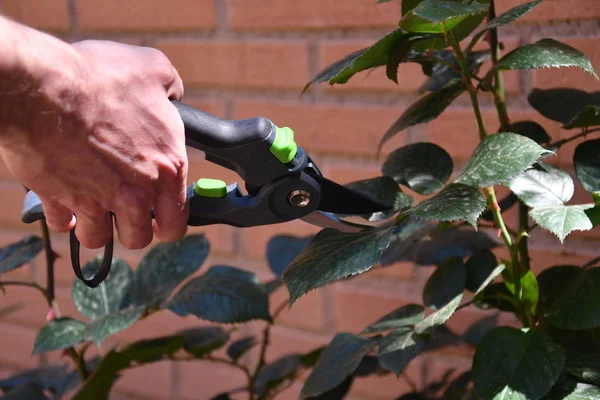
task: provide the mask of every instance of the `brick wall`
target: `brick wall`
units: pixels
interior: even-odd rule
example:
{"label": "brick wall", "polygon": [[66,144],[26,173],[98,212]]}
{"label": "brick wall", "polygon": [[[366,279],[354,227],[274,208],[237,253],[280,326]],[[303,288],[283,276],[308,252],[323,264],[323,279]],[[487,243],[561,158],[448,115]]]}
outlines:
{"label": "brick wall", "polygon": [[[415,91],[424,79],[415,65],[401,66],[399,86],[387,81],[382,70],[359,76],[343,87],[316,86],[300,98],[302,87],[321,68],[349,52],[365,46],[394,27],[400,15],[399,0],[375,6],[375,0],[119,0],[0,0],[0,9],[19,20],[70,41],[88,38],[103,38],[157,47],[169,56],[181,74],[186,85],[186,102],[226,119],[264,115],[280,126],[289,125],[295,130],[298,143],[310,151],[325,174],[341,183],[378,175],[380,163],[375,157],[378,140],[388,127],[416,97]],[[329,340],[337,330],[356,331],[403,303],[420,300],[420,291],[431,270],[403,263],[315,291],[299,300],[291,310],[283,313],[273,333],[269,359],[297,350],[308,350]],[[205,399],[232,386],[243,378],[225,367],[198,363],[181,365],[165,362],[126,372],[117,385],[113,399]],[[600,70],[600,8],[595,0],[554,0],[545,3],[517,24],[501,29],[501,37],[508,49],[549,35],[584,50]],[[25,289],[9,288],[1,300],[2,306],[22,302],[23,310],[0,320],[0,376],[19,369],[58,360],[59,354],[30,357],[35,330],[44,324],[46,305]],[[195,230],[207,233],[213,248],[209,263],[225,263],[253,270],[265,278],[269,276],[263,251],[269,238],[276,233],[311,234],[318,230],[299,221],[278,226],[239,230],[224,226]],[[463,96],[435,122],[410,129],[386,145],[386,153],[405,143],[431,139],[451,152],[459,169],[477,144],[476,126],[467,99]],[[534,113],[525,100],[531,88],[564,85],[599,91],[600,85],[578,70],[514,71],[505,75],[512,119],[531,118],[544,124],[555,139],[564,134],[553,123]],[[531,240],[532,260],[535,270],[562,263],[581,263],[598,254],[599,231],[573,234],[564,247],[548,234],[538,231]],[[0,169],[1,198],[0,245],[8,244],[37,228],[20,224],[18,217],[23,190],[4,169]],[[470,367],[462,352],[452,350],[419,358],[408,370],[408,375],[420,383],[452,365],[459,370]],[[111,340],[128,340],[171,332],[182,327],[204,324],[192,318],[181,319],[167,313],[155,315]],[[390,376],[383,378],[360,378],[354,386],[353,399],[390,399],[409,389],[404,380]],[[73,277],[67,258],[62,257],[57,270],[58,298],[63,313],[78,316],[69,297]],[[231,173],[204,162],[198,152],[190,151],[190,181],[202,177],[216,177],[231,181],[237,178]],[[459,331],[484,314],[468,308],[451,319],[450,326]],[[17,278],[44,280],[41,261],[12,274]],[[483,114],[490,130],[498,128],[491,99],[483,96]],[[117,254],[135,264],[144,252],[118,249]],[[66,257],[68,246],[65,235],[54,235],[58,253]],[[556,162],[568,166],[574,147],[570,146],[561,151]],[[497,0],[499,13],[523,1],[519,0]],[[258,332],[261,324],[242,325],[239,334]],[[297,383],[282,398],[296,398],[301,386]],[[584,192],[578,187],[574,201],[582,200]],[[275,295],[275,304],[284,299],[285,290]],[[255,362],[256,354],[249,355],[247,362]],[[94,252],[84,252],[84,257],[91,257]]]}

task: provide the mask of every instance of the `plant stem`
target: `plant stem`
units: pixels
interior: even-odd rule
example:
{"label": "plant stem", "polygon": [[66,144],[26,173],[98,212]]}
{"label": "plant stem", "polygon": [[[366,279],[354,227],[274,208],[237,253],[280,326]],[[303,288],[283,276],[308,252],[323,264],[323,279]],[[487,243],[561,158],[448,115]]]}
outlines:
{"label": "plant stem", "polygon": [[33,282],[11,281],[0,281],[0,287],[9,286],[17,286],[30,287],[35,289],[39,291],[42,293],[47,302],[49,306],[51,306],[51,302],[49,301],[44,288],[38,284]]}
{"label": "plant stem", "polygon": [[587,130],[583,130],[580,133],[565,139],[560,140],[552,143],[546,146],[546,148],[557,148],[557,149],[570,142],[578,139],[587,135],[587,134],[600,132],[600,128],[596,128],[596,129]]}
{"label": "plant stem", "polygon": [[528,245],[528,234],[529,230],[528,221],[528,214],[529,210],[527,206],[521,201],[519,201],[519,232],[518,249],[520,257],[520,267],[525,271],[529,271],[531,268],[530,263],[530,259]]}
{"label": "plant stem", "polygon": [[[500,132],[507,132],[510,124],[506,106],[504,85],[502,71],[498,70],[495,70],[495,83],[492,87],[492,91],[496,108],[497,109],[500,123]],[[500,52],[497,30],[495,27],[489,31],[489,41],[493,66],[495,66],[499,58]],[[491,0],[490,3],[488,15],[488,22],[496,18],[496,16],[494,0]]]}
{"label": "plant stem", "polygon": [[462,71],[466,88],[469,93],[479,130],[480,140],[483,140],[487,135],[487,134],[477,98],[477,91],[471,80],[471,75],[463,52],[453,32],[449,32],[449,38],[454,51]]}
{"label": "plant stem", "polygon": [[42,232],[42,236],[44,247],[46,262],[46,290],[47,298],[49,302],[51,307],[53,306],[55,295],[54,268],[55,255],[51,245],[49,230],[45,219],[40,220],[40,224]]}

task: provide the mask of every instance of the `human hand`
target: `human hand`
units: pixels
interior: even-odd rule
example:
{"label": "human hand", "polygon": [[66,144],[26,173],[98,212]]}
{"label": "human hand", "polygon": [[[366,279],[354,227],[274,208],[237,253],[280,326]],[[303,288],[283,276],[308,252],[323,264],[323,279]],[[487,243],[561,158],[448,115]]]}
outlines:
{"label": "human hand", "polygon": [[85,41],[71,45],[74,50],[72,68],[62,68],[59,74],[47,74],[48,78],[41,79],[36,106],[28,108],[32,115],[20,129],[12,129],[0,139],[1,154],[9,170],[25,185],[40,196],[49,228],[64,233],[76,226],[76,234],[82,245],[88,248],[102,247],[109,241],[113,231],[110,213],[114,213],[120,242],[127,248],[144,248],[153,238],[152,206],[155,213],[154,232],[159,239],[170,241],[179,239],[186,233],[188,211],[186,200],[187,161],[183,123],[169,99],[181,100],[183,93],[183,84],[178,74],[167,58],[159,50],[104,41]]}

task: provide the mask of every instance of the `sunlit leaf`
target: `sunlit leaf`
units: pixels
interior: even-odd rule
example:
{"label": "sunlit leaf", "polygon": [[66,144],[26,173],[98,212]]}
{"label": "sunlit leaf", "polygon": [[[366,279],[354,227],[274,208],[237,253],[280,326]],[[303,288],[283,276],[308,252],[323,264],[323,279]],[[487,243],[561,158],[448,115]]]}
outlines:
{"label": "sunlit leaf", "polygon": [[465,287],[466,275],[466,269],[464,264],[460,258],[453,257],[448,259],[438,267],[428,279],[423,290],[423,303],[430,308],[438,310],[453,300],[453,299],[462,294]]}
{"label": "sunlit leaf", "polygon": [[569,233],[575,230],[583,231],[592,229],[593,225],[585,211],[594,207],[594,204],[580,205],[570,205],[568,206],[560,204],[561,205],[550,205],[537,207],[531,210],[529,214],[536,223],[543,228],[548,230],[556,235],[562,243]]}
{"label": "sunlit leaf", "polygon": [[416,325],[414,330],[418,334],[428,333],[430,332],[447,321],[456,310],[460,304],[463,294],[461,293],[458,295],[448,303],[434,312],[430,314],[424,319]]}
{"label": "sunlit leaf", "polygon": [[107,315],[97,319],[89,324],[84,331],[83,335],[85,340],[93,341],[97,343],[101,343],[109,336],[129,327],[130,326],[140,319],[145,310],[145,307],[133,307],[135,308],[124,309]]}
{"label": "sunlit leaf", "polygon": [[377,222],[389,218],[399,211],[408,207],[412,204],[413,200],[412,196],[402,192],[398,184],[390,176],[383,176],[374,178],[357,181],[347,184],[346,187],[391,209],[389,211],[379,212],[363,215],[366,220]]}
{"label": "sunlit leaf", "polygon": [[35,354],[58,350],[74,346],[82,341],[83,341],[83,333],[86,327],[84,323],[71,318],[62,318],[51,321],[40,330],[36,337],[34,345],[33,354]]}
{"label": "sunlit leaf", "polygon": [[409,32],[424,33],[445,33],[453,29],[462,21],[469,16],[487,12],[488,4],[479,4],[476,0],[469,4],[454,1],[436,0],[425,0],[404,15],[399,24],[403,29]]}
{"label": "sunlit leaf", "polygon": [[410,328],[401,328],[391,332],[380,341],[378,355],[379,362],[382,367],[394,373],[398,376],[411,361],[425,349],[427,342],[425,338],[417,334]]}
{"label": "sunlit leaf", "polygon": [[570,200],[574,193],[574,184],[569,174],[559,168],[543,163],[539,163],[540,169],[530,169],[507,182],[507,186],[518,196],[520,200],[530,207],[534,207],[553,205],[561,205]]}
{"label": "sunlit leaf", "polygon": [[423,319],[425,311],[423,306],[415,304],[407,304],[395,310],[381,318],[363,330],[361,334],[366,334],[377,333],[385,331],[397,329],[403,327],[414,325]]}

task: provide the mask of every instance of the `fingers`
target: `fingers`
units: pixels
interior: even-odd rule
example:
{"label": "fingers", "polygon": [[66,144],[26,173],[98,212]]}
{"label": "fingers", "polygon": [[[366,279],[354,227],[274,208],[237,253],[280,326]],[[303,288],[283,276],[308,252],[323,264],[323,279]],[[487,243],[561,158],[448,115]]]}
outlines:
{"label": "fingers", "polygon": [[164,183],[160,185],[160,190],[156,199],[154,208],[155,218],[154,230],[157,237],[164,241],[175,241],[182,238],[187,232],[187,223],[189,212],[186,195],[187,165],[187,161],[177,169],[176,175],[163,180]]}
{"label": "fingers", "polygon": [[96,212],[76,213],[76,224],[75,233],[82,246],[89,249],[96,249],[105,246],[111,239],[113,232],[111,217],[109,211],[103,211],[98,209]]}
{"label": "fingers", "polygon": [[123,246],[129,249],[140,249],[145,247],[151,243],[153,237],[153,233],[151,215],[151,207],[152,193],[146,190],[140,189],[128,185],[124,185],[120,188],[118,197],[114,211],[119,240]]}
{"label": "fingers", "polygon": [[180,101],[183,99],[184,93],[184,85],[182,80],[177,71],[173,68],[174,75],[173,80],[170,85],[167,89],[167,95],[169,99]]}
{"label": "fingers", "polygon": [[70,209],[54,201],[47,199],[41,199],[46,220],[47,225],[52,231],[59,232],[67,232],[73,229],[75,225],[75,217]]}

